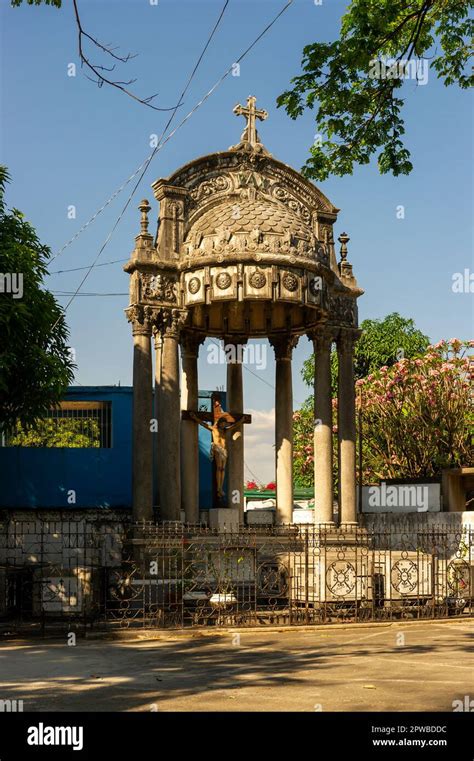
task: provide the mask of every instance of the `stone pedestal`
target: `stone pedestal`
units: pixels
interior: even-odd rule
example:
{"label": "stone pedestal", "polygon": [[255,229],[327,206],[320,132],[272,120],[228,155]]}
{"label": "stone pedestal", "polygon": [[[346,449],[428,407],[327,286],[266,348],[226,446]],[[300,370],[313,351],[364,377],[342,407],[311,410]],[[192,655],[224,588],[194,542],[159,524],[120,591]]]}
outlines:
{"label": "stone pedestal", "polygon": [[239,509],[233,508],[215,508],[209,510],[209,527],[223,533],[232,531],[233,532],[238,530],[240,523],[240,518]]}
{"label": "stone pedestal", "polygon": [[261,525],[273,525],[275,522],[275,509],[259,509],[257,510],[247,510],[245,516],[246,514],[246,523],[248,526]]}

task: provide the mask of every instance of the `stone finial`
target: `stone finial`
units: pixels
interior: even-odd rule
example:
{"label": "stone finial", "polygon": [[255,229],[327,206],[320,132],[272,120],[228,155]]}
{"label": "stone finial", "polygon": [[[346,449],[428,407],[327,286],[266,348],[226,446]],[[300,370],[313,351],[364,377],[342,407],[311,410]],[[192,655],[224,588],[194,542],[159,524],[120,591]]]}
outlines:
{"label": "stone finial", "polygon": [[344,284],[350,287],[357,287],[357,282],[354,276],[352,264],[347,261],[347,252],[348,254],[347,244],[351,238],[344,232],[338,237],[338,241],[341,243],[340,254],[339,271]]}
{"label": "stone finial", "polygon": [[348,249],[347,248],[347,244],[350,240],[350,238],[346,232],[342,232],[338,239],[341,244],[340,252],[341,258],[341,262],[345,262],[347,258]]}
{"label": "stone finial", "polygon": [[255,150],[262,147],[256,127],[256,120],[259,119],[263,121],[269,116],[266,110],[256,108],[256,96],[249,96],[247,99],[247,107],[238,104],[233,108],[233,113],[239,116],[244,116],[247,121],[246,126],[242,135],[240,145],[244,144]]}
{"label": "stone finial", "polygon": [[148,214],[151,209],[151,207],[148,200],[143,199],[140,203],[138,207],[141,213],[141,223],[140,221],[141,229],[140,234],[143,236],[148,236]]}

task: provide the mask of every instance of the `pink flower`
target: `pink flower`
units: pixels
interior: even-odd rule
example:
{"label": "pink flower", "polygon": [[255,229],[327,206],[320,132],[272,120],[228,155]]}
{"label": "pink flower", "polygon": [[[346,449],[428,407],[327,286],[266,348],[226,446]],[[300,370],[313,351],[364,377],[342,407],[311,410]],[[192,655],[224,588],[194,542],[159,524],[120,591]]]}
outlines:
{"label": "pink flower", "polygon": [[455,352],[459,351],[462,345],[462,343],[459,339],[455,338],[451,338],[453,339],[450,339],[449,344],[451,345],[451,349]]}

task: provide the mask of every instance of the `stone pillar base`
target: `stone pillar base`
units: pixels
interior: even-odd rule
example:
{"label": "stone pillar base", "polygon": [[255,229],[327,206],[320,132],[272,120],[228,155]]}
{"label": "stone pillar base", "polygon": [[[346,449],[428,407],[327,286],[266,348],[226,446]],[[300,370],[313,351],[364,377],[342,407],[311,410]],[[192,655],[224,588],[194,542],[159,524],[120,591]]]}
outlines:
{"label": "stone pillar base", "polygon": [[239,526],[239,520],[240,512],[238,508],[215,508],[209,510],[209,527],[212,529],[217,529],[219,532],[234,531],[238,530]]}

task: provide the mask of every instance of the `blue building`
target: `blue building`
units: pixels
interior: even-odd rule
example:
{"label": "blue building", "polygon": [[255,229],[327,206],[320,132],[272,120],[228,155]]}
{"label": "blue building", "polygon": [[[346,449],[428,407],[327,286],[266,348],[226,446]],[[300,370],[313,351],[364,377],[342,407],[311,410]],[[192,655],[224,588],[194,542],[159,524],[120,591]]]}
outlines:
{"label": "blue building", "polygon": [[[117,386],[77,386],[69,388],[59,410],[52,411],[50,420],[56,425],[65,418],[75,421],[75,428],[80,435],[71,446],[10,446],[7,441],[0,449],[0,508],[52,508],[56,509],[79,508],[132,508],[132,422],[133,388]],[[210,446],[210,433],[199,426],[199,441],[200,507],[207,508],[212,504]],[[199,395],[199,410],[211,411],[211,392],[202,391]]]}

